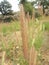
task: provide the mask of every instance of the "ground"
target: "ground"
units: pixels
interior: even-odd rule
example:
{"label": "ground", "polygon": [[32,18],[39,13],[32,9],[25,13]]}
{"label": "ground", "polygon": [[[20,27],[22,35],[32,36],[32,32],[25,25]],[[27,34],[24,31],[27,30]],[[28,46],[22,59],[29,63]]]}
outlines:
{"label": "ground", "polygon": [[40,48],[39,53],[40,51],[40,55],[38,56],[42,55],[41,56],[38,62],[39,64],[40,65],[49,65],[49,26],[48,28],[49,24],[46,23],[45,32],[44,30],[43,37],[43,42],[41,43],[43,43],[41,47]]}

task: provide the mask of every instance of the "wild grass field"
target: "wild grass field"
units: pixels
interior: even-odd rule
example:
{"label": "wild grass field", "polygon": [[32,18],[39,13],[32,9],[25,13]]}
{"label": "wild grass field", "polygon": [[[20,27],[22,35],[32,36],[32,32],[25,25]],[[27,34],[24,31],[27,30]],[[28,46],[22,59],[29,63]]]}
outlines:
{"label": "wild grass field", "polygon": [[[28,62],[24,59],[22,49],[22,43],[21,34],[20,27],[21,29],[20,25],[20,22],[18,21],[14,21],[16,22],[6,23],[0,23],[0,63],[2,60],[2,52],[5,51],[6,51],[6,53],[5,64],[9,63],[7,64],[11,65],[14,64],[13,65],[17,64],[24,65],[28,65]],[[35,46],[37,50],[38,50],[38,49],[40,46],[39,42],[40,44],[41,42],[41,37],[39,35],[39,39],[38,37],[35,43]],[[29,43],[29,47],[33,46],[32,45],[32,35],[31,37],[32,33],[32,30],[31,30],[30,34]],[[31,29],[32,25],[34,27],[33,29],[32,27],[33,31],[35,27],[38,27],[36,25],[37,23],[32,24],[32,20],[29,24],[30,29],[29,30]],[[39,25],[39,24],[38,23],[38,25]],[[39,33],[40,33],[40,32],[39,31]],[[37,40],[38,40],[38,41],[37,42]],[[36,46],[36,44],[37,44],[37,45]],[[2,63],[1,62],[1,64],[2,64]],[[11,64],[11,63],[12,63],[12,64]]]}
{"label": "wild grass field", "polygon": [[1,0],[0,3],[0,65],[49,65],[49,1],[47,0],[43,0],[45,1],[41,0],[23,0],[9,1],[8,3],[8,0]]}
{"label": "wild grass field", "polygon": [[[28,65],[28,62],[24,59],[24,57],[23,57],[23,52],[22,52],[22,38],[21,38],[21,27],[20,27],[20,22],[19,21],[11,22],[11,23],[0,23],[0,64],[2,64],[2,54],[3,54],[3,51],[6,51],[5,64],[7,64],[7,65],[15,65],[18,64],[18,65]],[[48,63],[48,61],[45,61],[45,59],[48,59],[49,60],[47,57],[48,56],[45,51],[43,51],[46,48],[47,50],[49,49],[47,47],[45,47],[45,45],[48,46],[48,45],[46,45],[48,40],[47,40],[47,35],[49,37],[48,35],[49,35],[49,22],[46,21],[46,22],[43,22],[44,26],[45,26],[45,28],[44,31],[42,30],[38,34],[40,34],[40,35],[37,36],[36,40],[35,40],[34,46],[35,46],[36,50],[42,54],[39,55],[38,60],[39,60],[39,62],[37,62],[38,65],[47,62]],[[36,22],[32,24],[32,22],[30,22],[28,26],[31,28],[29,29],[30,35],[33,35],[31,34],[32,33],[32,30],[35,30],[33,28],[36,28],[37,26],[36,26],[37,24]],[[31,47],[32,46],[32,36],[30,36],[30,38],[29,38],[29,47]],[[45,57],[43,53],[45,53]],[[34,27],[31,29],[32,26]],[[45,38],[47,41],[44,40]],[[46,35],[45,35],[45,32],[46,32]],[[47,33],[46,31],[48,31]],[[41,63],[41,61],[43,62]],[[42,31],[43,31],[43,34]],[[41,34],[40,33],[41,32]],[[38,24],[39,25],[39,24]],[[31,32],[30,31],[31,31]],[[44,41],[43,41],[44,40]],[[45,42],[46,42],[46,43]],[[45,44],[44,44],[45,43]],[[48,52],[47,52],[48,53]],[[44,56],[44,57],[43,57]],[[44,60],[43,59],[44,59]],[[43,61],[42,60],[43,60]]]}

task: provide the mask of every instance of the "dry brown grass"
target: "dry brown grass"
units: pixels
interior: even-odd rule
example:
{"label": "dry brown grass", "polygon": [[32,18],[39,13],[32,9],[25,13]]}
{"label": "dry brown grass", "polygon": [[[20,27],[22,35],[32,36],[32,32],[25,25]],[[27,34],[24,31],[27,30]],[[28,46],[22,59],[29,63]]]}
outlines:
{"label": "dry brown grass", "polygon": [[22,37],[23,49],[24,56],[28,61],[28,34],[27,33],[28,29],[27,25],[28,25],[25,19],[25,14],[24,10],[23,5],[21,5],[20,10],[20,15],[21,27],[21,33]]}

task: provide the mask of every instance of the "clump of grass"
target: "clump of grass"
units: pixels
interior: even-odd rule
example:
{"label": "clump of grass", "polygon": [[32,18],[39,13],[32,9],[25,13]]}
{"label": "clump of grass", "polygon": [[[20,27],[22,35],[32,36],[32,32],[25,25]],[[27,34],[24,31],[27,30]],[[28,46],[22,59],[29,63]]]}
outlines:
{"label": "clump of grass", "polygon": [[45,27],[46,28],[44,29],[49,31],[49,22],[44,22]]}

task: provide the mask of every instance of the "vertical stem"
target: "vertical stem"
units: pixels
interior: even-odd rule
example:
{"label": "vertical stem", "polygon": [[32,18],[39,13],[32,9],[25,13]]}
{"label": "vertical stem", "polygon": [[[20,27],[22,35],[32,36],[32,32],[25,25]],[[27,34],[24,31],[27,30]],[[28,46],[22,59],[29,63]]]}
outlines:
{"label": "vertical stem", "polygon": [[35,21],[35,9],[33,9],[32,18],[33,21]]}
{"label": "vertical stem", "polygon": [[36,65],[37,55],[37,51],[35,51],[34,57],[34,61],[33,65]]}
{"label": "vertical stem", "polygon": [[2,64],[0,65],[4,65],[5,61],[5,51],[3,51],[2,60]]}
{"label": "vertical stem", "polygon": [[28,30],[27,26],[28,28],[27,23],[25,19],[25,14],[24,9],[22,4],[21,3],[20,11],[20,15],[21,27],[21,33],[22,37],[23,49],[24,56],[28,61],[28,31],[26,30]]}
{"label": "vertical stem", "polygon": [[30,51],[29,63],[29,65],[36,65],[37,53],[35,50],[34,46],[33,46]]}
{"label": "vertical stem", "polygon": [[27,19],[29,23],[30,21],[30,16],[28,11],[27,15]]}
{"label": "vertical stem", "polygon": [[29,63],[29,65],[33,65],[34,59],[34,53],[35,51],[33,46],[30,51]]}

